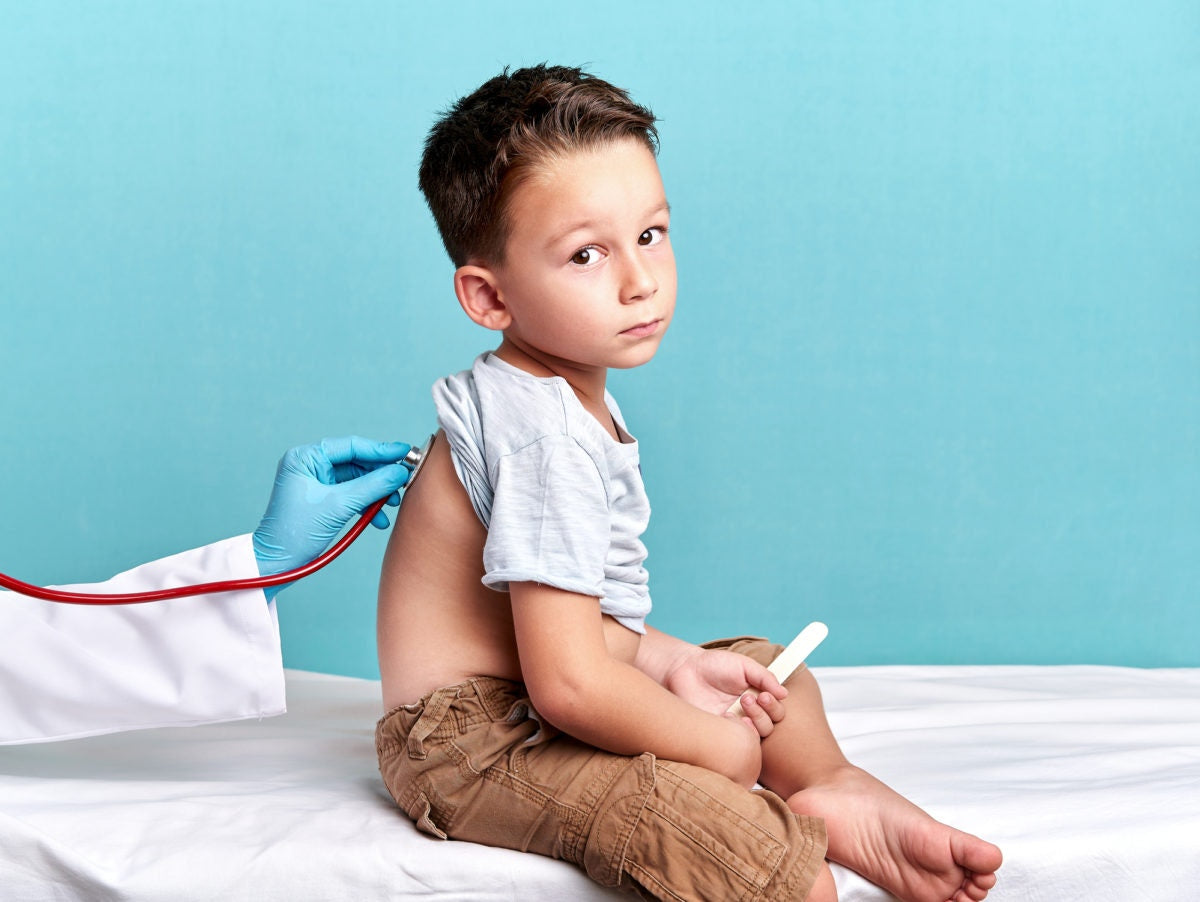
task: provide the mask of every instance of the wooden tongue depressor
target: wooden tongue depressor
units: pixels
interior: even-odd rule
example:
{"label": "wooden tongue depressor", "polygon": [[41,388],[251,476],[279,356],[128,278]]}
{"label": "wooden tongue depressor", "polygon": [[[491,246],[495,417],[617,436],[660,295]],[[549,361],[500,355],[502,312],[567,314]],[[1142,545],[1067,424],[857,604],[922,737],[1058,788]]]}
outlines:
{"label": "wooden tongue depressor", "polygon": [[[828,628],[823,622],[812,622],[802,630],[769,666],[768,669],[782,685],[804,662],[807,657],[828,636]],[[730,707],[726,713],[744,716],[740,697]]]}

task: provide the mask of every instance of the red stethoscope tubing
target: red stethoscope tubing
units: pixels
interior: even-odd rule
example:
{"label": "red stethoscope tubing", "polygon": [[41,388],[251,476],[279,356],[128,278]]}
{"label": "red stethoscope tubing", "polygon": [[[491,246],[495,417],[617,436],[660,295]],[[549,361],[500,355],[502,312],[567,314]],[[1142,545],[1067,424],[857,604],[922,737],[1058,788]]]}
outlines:
{"label": "red stethoscope tubing", "polygon": [[273,575],[213,582],[142,592],[105,594],[73,592],[35,586],[0,573],[0,586],[18,593],[53,602],[89,605],[118,605],[144,603],[197,595],[268,588],[304,578],[321,569],[341,554],[363,531],[386,502],[386,497],[374,503],[364,511],[361,517],[337,542],[322,554],[305,565]]}

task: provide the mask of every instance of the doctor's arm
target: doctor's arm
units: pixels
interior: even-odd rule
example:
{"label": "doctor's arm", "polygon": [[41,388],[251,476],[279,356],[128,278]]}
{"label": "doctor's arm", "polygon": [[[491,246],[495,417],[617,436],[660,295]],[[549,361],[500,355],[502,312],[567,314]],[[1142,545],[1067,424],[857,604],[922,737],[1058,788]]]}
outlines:
{"label": "doctor's arm", "polygon": [[[115,607],[53,603],[0,592],[0,744],[65,739],[140,728],[187,725],[268,716],[285,711],[283,670],[275,606],[260,590],[250,590]],[[408,445],[343,438],[292,449],[281,459],[267,510],[256,532],[136,567],[102,583],[70,588],[91,593],[125,593],[281,572],[315,557],[361,511],[379,498],[393,496],[407,479],[407,469],[393,463],[408,451]],[[388,520],[381,512],[374,524],[384,528]]]}

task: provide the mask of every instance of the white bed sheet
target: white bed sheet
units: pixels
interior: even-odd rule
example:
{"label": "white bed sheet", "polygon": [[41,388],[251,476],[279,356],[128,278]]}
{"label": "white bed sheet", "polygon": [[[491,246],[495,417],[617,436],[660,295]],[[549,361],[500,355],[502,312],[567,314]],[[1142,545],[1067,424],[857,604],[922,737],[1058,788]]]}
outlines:
{"label": "white bed sheet", "polygon": [[[457,842],[439,842],[417,832],[390,803],[378,778],[371,735],[379,709],[379,683],[293,671],[288,673],[289,714],[265,721],[122,734],[39,746],[0,747],[0,900],[368,900],[381,899],[494,900],[619,898],[561,862]],[[1073,667],[898,667],[816,668],[834,729],[848,754],[940,818],[1000,843],[1007,857],[993,899],[1026,901],[1191,900],[1200,885],[1200,671]],[[835,870],[843,902],[880,902],[890,897],[841,868]]]}

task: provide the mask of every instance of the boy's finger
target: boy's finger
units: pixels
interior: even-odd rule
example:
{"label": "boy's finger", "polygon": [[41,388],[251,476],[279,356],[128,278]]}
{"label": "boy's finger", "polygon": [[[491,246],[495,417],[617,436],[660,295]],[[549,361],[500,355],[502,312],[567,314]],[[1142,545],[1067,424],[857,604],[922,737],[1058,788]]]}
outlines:
{"label": "boy's finger", "polygon": [[774,723],[779,723],[784,717],[786,709],[780,701],[769,693],[761,693],[758,697],[758,702],[766,712]]}
{"label": "boy's finger", "polygon": [[769,669],[753,661],[747,660],[745,676],[749,685],[753,688],[770,693],[780,699],[786,698],[788,691],[770,671]]}
{"label": "boy's finger", "polygon": [[773,729],[774,721],[759,703],[755,693],[748,693],[741,698],[742,710],[760,736],[765,738]]}

